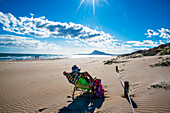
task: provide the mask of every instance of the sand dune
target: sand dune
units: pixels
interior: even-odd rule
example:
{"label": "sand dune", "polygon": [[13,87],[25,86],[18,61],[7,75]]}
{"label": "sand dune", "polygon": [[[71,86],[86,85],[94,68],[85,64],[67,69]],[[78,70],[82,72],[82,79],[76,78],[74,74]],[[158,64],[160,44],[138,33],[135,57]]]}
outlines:
{"label": "sand dune", "polygon": [[[168,88],[167,90],[160,88],[159,89],[151,88],[150,87],[151,84],[160,83],[164,81],[169,83],[170,79],[170,67],[158,67],[152,68],[148,66],[154,63],[160,61],[159,56],[155,56],[151,57],[146,57],[130,59],[122,59],[128,62],[108,65],[104,65],[103,62],[112,58],[74,58],[70,59],[50,60],[24,61],[16,61],[0,62],[0,112],[30,112],[34,113],[42,112],[46,113],[51,112],[75,112],[96,112],[98,111],[106,113],[131,113],[132,111],[131,107],[127,99],[122,97],[124,91],[120,83],[119,78],[123,81],[129,81],[130,85],[130,93],[135,109],[136,113],[151,113],[155,112],[160,113],[170,112],[170,91]],[[62,74],[63,71],[71,71],[71,65],[77,64],[81,69],[81,71],[88,71],[91,75],[102,79],[102,83],[106,91],[106,98],[102,99],[89,98],[89,94],[80,94],[80,92],[76,92],[77,96],[73,101],[71,97],[73,89],[73,87]],[[125,70],[118,74],[115,70],[115,66],[118,66],[120,70],[123,69]],[[162,56],[165,58],[170,56]]]}

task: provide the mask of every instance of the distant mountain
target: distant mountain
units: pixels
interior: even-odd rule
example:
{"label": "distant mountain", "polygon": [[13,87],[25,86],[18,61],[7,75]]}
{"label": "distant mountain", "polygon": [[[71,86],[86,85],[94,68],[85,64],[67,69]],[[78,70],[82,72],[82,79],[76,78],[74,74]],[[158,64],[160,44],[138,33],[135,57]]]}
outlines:
{"label": "distant mountain", "polygon": [[141,50],[137,51],[127,54],[119,55],[122,57],[126,56],[131,57],[146,56],[162,55],[166,55],[170,54],[170,43],[166,43],[168,44],[162,44],[157,47],[152,48],[147,50]]}
{"label": "distant mountain", "polygon": [[92,53],[86,54],[76,54],[79,55],[107,55],[116,56],[116,54],[111,54],[103,52],[96,50],[95,49]]}
{"label": "distant mountain", "polygon": [[96,50],[95,50],[89,55],[112,55],[114,54],[110,54]]}

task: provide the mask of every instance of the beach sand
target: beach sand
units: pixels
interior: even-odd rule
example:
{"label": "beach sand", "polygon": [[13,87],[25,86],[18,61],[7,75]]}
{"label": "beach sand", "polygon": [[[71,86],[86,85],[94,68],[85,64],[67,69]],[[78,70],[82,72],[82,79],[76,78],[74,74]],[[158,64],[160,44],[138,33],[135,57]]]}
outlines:
{"label": "beach sand", "polygon": [[[56,112],[70,112],[77,113],[90,112],[117,113],[132,113],[132,109],[127,99],[123,97],[124,93],[124,90],[119,80],[120,78],[123,82],[128,80],[130,84],[129,89],[129,93],[132,99],[133,105],[136,113],[161,113],[170,112],[170,89],[156,88],[151,88],[150,85],[157,84],[163,82],[170,83],[170,67],[156,67],[152,68],[148,65],[153,64],[161,60],[158,56],[153,56],[151,57],[147,57],[128,59],[119,59],[122,60],[127,61],[127,62],[108,65],[104,65],[103,61],[110,60],[110,57],[104,58],[73,58],[69,59],[49,60],[23,61],[10,61],[0,62],[0,112],[8,112],[12,113],[17,112],[27,112],[31,113],[40,112],[47,113]],[[105,90],[105,96],[107,97],[101,99],[89,98],[89,94],[84,94],[76,90],[75,98],[76,99],[72,100],[73,85],[69,83],[65,76],[62,75],[63,71],[71,72],[71,68],[74,64],[78,65],[81,69],[81,71],[88,71],[91,75],[101,79]],[[118,66],[120,70],[124,69],[121,73],[116,73],[115,67]],[[170,56],[163,56],[163,58],[170,57]]]}

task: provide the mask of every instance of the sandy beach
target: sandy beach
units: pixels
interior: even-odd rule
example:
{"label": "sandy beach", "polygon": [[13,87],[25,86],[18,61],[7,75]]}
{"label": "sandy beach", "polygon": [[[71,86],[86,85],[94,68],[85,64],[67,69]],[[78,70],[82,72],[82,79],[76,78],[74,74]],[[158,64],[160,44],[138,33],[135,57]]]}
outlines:
{"label": "sandy beach", "polygon": [[[163,113],[170,112],[170,89],[158,88],[153,88],[149,86],[163,82],[164,82],[170,85],[170,67],[157,67],[151,68],[149,65],[157,62],[166,57],[170,57],[170,55],[165,56],[153,56],[137,58],[127,59],[118,59],[127,62],[121,63],[114,63],[110,65],[104,65],[103,61],[111,60],[111,57],[95,58],[73,58],[53,60],[14,61],[4,61],[0,62],[0,112],[19,113],[17,112],[33,113],[37,113],[41,112],[46,113],[70,112],[75,113],[91,112],[114,113],[132,113],[132,109],[127,99],[123,98],[124,90],[119,80],[120,78],[123,82],[128,80],[130,84],[129,91],[133,104],[136,113]],[[74,101],[71,97],[73,90],[73,85],[69,83],[65,76],[63,76],[63,71],[71,72],[71,68],[74,64],[78,65],[81,69],[82,72],[87,71],[94,77],[100,78],[104,87],[105,91],[105,98],[100,99],[92,98],[90,99],[88,94],[83,94],[77,90]],[[121,71],[120,73],[116,73],[115,67],[118,66]]]}

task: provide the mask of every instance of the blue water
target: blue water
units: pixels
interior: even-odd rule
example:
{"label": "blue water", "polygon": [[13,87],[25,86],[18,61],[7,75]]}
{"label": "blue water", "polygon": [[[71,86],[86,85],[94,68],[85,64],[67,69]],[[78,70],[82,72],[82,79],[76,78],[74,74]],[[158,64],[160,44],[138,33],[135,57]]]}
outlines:
{"label": "blue water", "polygon": [[95,57],[112,57],[109,55],[66,55],[50,54],[21,54],[17,53],[19,54],[13,53],[0,53],[0,61],[9,61],[24,60],[30,60],[45,59],[53,59],[68,58],[80,58]]}
{"label": "blue water", "polygon": [[69,56],[64,55],[50,54],[21,54],[7,53],[0,53],[0,61],[8,61],[23,60],[30,60],[45,59],[55,59],[64,58],[68,58]]}

